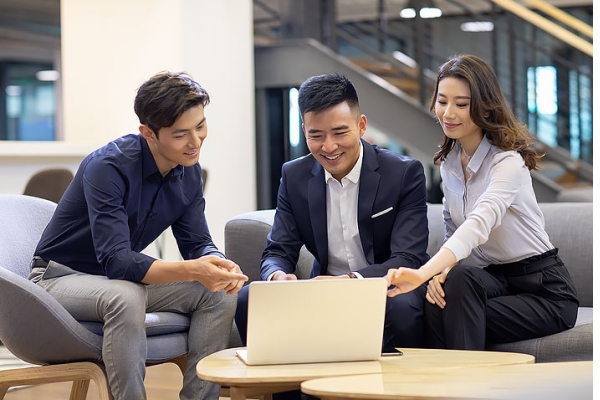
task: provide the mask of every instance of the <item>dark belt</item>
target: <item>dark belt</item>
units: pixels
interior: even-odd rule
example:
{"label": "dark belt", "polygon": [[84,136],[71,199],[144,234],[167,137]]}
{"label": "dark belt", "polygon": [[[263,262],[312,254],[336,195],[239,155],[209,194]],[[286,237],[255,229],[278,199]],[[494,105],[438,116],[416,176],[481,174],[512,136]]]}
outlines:
{"label": "dark belt", "polygon": [[37,256],[34,256],[30,264],[30,267],[33,268],[45,268],[48,266],[48,262],[44,260]]}
{"label": "dark belt", "polygon": [[517,262],[502,264],[492,264],[485,268],[485,270],[491,273],[499,273],[505,276],[521,276],[531,274],[556,265],[564,265],[558,254],[558,249],[556,248],[544,253],[526,258]]}

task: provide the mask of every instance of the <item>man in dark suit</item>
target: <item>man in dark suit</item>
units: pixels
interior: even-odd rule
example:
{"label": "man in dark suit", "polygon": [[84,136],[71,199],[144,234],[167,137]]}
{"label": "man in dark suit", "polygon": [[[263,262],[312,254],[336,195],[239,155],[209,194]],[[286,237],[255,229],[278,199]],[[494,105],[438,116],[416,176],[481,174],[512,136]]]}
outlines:
{"label": "man in dark suit", "polygon": [[[335,74],[327,74],[308,78],[299,88],[299,106],[303,122],[302,127],[311,154],[284,164],[278,195],[277,208],[272,229],[267,238],[268,242],[262,258],[260,271],[262,280],[284,280],[297,279],[294,273],[300,250],[303,244],[315,258],[311,278],[316,279],[347,279],[385,276],[390,268],[401,266],[418,269],[427,259],[428,231],[425,178],[422,164],[417,160],[372,145],[362,139],[367,127],[367,117],[360,113],[357,93],[353,85],[346,77]],[[383,347],[423,347],[423,306],[426,289],[422,286],[413,292],[387,299]],[[245,343],[247,311],[247,287],[240,292],[236,314],[236,324]]]}

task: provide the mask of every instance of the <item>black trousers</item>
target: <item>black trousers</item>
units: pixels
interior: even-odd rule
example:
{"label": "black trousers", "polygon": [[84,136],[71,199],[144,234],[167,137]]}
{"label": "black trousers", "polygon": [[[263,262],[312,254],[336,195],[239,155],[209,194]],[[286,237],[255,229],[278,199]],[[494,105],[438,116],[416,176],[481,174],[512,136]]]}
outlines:
{"label": "black trousers", "polygon": [[425,301],[425,314],[427,343],[428,347],[467,350],[484,350],[486,345],[511,342],[535,338],[557,333],[573,327],[576,321],[579,302],[574,285],[567,269],[558,255],[558,250],[554,249],[542,254],[513,263],[496,265],[481,268],[459,264],[451,269],[443,286],[445,294],[446,305],[444,309]]}

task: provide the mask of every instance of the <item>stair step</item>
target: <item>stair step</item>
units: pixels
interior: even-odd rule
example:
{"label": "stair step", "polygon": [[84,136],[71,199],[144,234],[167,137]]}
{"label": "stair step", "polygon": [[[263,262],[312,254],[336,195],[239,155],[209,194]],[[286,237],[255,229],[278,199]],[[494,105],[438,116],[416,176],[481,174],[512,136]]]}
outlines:
{"label": "stair step", "polygon": [[390,63],[360,59],[353,59],[352,61],[358,66],[384,78],[387,76],[396,76],[400,74],[400,71]]}
{"label": "stair step", "polygon": [[273,45],[277,43],[277,40],[270,37],[265,36],[254,33],[254,44],[257,45],[262,45],[266,46]]}
{"label": "stair step", "polygon": [[389,77],[384,77],[385,80],[391,83],[398,88],[410,94],[411,93],[418,94],[419,90],[419,83],[414,80],[409,78]]}

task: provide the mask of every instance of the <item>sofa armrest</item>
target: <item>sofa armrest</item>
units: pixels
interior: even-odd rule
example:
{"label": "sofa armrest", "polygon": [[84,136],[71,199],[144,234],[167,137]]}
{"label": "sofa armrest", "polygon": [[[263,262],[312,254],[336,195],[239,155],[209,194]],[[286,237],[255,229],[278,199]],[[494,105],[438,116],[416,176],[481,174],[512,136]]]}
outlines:
{"label": "sofa armrest", "polygon": [[[225,253],[228,258],[237,263],[245,274],[249,276],[249,282],[262,279],[260,277],[260,263],[263,251],[266,245],[266,237],[271,229],[275,212],[274,208],[267,210],[253,211],[234,216],[226,222],[224,231],[225,247]],[[298,263],[296,269],[296,274],[299,279],[305,279],[309,277],[314,259],[312,255],[303,247],[300,252]]]}

